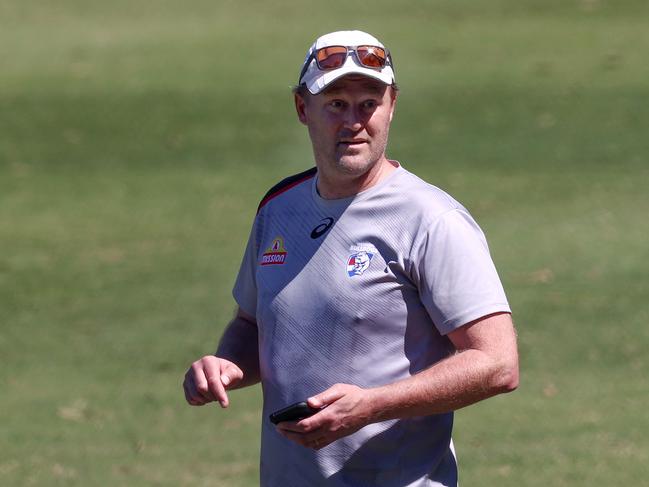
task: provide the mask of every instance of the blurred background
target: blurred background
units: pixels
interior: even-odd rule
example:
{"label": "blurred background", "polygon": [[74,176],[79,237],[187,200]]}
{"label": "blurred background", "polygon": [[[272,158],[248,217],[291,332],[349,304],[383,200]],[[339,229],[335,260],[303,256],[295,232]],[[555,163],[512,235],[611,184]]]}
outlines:
{"label": "blurred background", "polygon": [[0,0],[0,485],[159,485],[252,486],[258,479],[260,389],[233,392],[229,411],[215,407],[191,408],[185,404],[180,383],[190,362],[213,350],[235,306],[230,293],[258,201],[279,179],[313,166],[309,139],[295,116],[290,92],[308,47],[320,33],[354,27],[374,33],[391,49],[401,90],[388,155],[463,202],[483,227],[512,305],[520,339],[522,382],[519,391],[457,412],[455,436],[462,484],[512,486],[639,485],[645,482],[649,453],[646,374],[649,343],[649,193],[649,84],[649,3],[642,0],[432,0],[406,3],[339,1],[318,2],[195,0],[34,1]]}

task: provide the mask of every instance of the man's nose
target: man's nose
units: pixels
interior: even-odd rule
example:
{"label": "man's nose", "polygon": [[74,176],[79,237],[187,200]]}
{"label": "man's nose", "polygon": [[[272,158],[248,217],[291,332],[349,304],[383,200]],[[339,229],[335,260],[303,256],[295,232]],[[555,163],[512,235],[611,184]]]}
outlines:
{"label": "man's nose", "polygon": [[364,121],[361,113],[359,109],[350,107],[345,113],[344,118],[344,127],[350,130],[355,131],[359,131],[363,127]]}

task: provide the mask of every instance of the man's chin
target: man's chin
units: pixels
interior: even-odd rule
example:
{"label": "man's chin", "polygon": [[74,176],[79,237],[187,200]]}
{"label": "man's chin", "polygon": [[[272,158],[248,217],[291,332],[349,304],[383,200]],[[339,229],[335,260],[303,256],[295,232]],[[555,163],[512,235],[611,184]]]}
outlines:
{"label": "man's chin", "polygon": [[339,169],[350,174],[363,174],[374,165],[370,157],[366,154],[362,154],[344,154],[339,157],[336,164]]}

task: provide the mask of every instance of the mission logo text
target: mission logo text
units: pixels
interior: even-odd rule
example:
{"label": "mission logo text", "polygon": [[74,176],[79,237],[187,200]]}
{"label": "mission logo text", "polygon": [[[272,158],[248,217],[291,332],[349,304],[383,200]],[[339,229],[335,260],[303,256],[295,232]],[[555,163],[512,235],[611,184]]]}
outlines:
{"label": "mission logo text", "polygon": [[284,246],[284,242],[282,237],[276,237],[273,241],[270,247],[267,248],[263,254],[260,263],[261,266],[276,265],[282,265],[285,263],[287,252]]}

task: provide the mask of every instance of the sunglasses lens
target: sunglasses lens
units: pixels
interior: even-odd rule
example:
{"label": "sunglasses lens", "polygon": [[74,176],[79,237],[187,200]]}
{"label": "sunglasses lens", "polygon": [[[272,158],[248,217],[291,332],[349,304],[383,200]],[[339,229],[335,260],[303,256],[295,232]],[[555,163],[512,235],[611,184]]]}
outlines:
{"label": "sunglasses lens", "polygon": [[347,56],[347,48],[343,46],[330,46],[318,50],[316,56],[317,62],[320,68],[324,70],[331,69],[335,69],[343,65]]}
{"label": "sunglasses lens", "polygon": [[[348,54],[348,48],[345,46],[330,46],[319,49],[316,53],[316,60],[318,65],[321,70],[327,70],[336,69],[344,65]],[[382,69],[386,64],[387,53],[384,49],[376,46],[364,45],[366,46],[359,46],[355,49],[358,60],[363,66],[375,69]]]}
{"label": "sunglasses lens", "polygon": [[379,47],[373,46],[359,46],[356,50],[360,63],[365,66],[373,68],[381,68],[385,66],[386,62],[386,54],[385,50]]}

